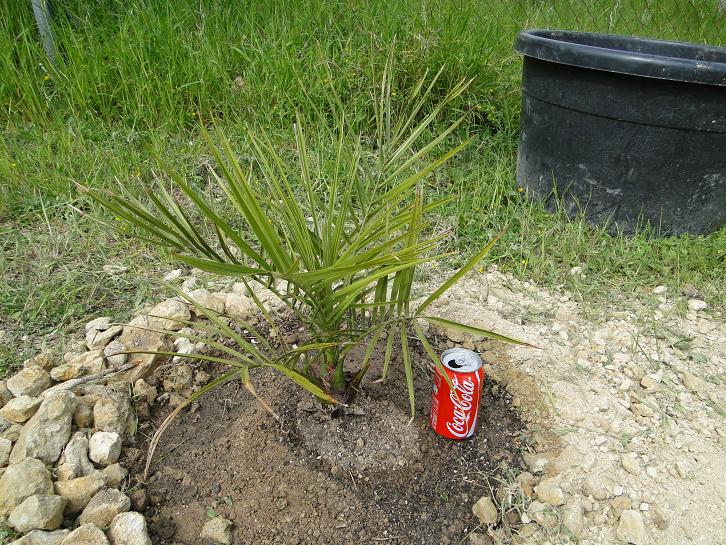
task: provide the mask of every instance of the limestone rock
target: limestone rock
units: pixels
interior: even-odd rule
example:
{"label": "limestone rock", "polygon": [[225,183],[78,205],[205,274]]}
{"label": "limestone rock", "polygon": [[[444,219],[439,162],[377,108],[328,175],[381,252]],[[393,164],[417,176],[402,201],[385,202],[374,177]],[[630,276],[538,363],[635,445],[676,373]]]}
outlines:
{"label": "limestone rock", "polygon": [[684,386],[690,391],[697,394],[703,392],[705,388],[705,384],[703,380],[686,371],[682,375],[682,381]]}
{"label": "limestone rock", "polygon": [[624,469],[628,472],[634,475],[639,475],[641,470],[638,462],[635,453],[631,452],[627,452],[621,455],[621,462]]}
{"label": "limestone rock", "polygon": [[162,279],[166,282],[172,282],[172,281],[176,280],[182,276],[182,270],[180,269],[175,269],[166,274]]}
{"label": "limestone rock", "polygon": [[66,446],[60,459],[56,472],[57,480],[64,481],[86,476],[91,474],[96,470],[88,457],[89,440],[84,432],[76,432]]}
{"label": "limestone rock", "polygon": [[95,330],[90,330],[86,332],[86,345],[89,350],[94,350],[103,349],[116,337],[122,332],[124,326],[118,325],[114,325],[103,331]]}
{"label": "limestone rock", "polygon": [[633,403],[630,405],[630,409],[633,414],[644,417],[650,417],[654,415],[654,411],[647,405],[643,403]]}
{"label": "limestone rock", "polygon": [[687,304],[690,311],[697,312],[705,309],[709,306],[705,301],[698,299],[690,299]]}
{"label": "limestone rock", "polygon": [[108,533],[112,545],[153,545],[148,535],[145,518],[140,513],[134,512],[125,512],[115,516],[110,525]]}
{"label": "limestone rock", "polygon": [[12,393],[8,390],[5,380],[0,380],[0,407],[2,407],[10,401],[14,397]]}
{"label": "limestone rock", "polygon": [[103,351],[99,349],[86,352],[76,355],[64,364],[53,368],[50,373],[51,377],[56,381],[61,382],[85,376],[99,373],[104,370]]}
{"label": "limestone rock", "polygon": [[564,473],[570,469],[579,466],[582,462],[582,456],[578,450],[571,446],[564,448],[557,458],[552,461],[552,465],[556,473]]}
{"label": "limestone rock", "polygon": [[9,461],[9,458],[12,447],[12,442],[9,440],[4,438],[0,438],[0,467],[3,467],[7,465]]}
{"label": "limestone rock", "polygon": [[584,528],[584,512],[582,498],[573,498],[564,505],[562,513],[562,523],[575,537],[579,537],[581,535]]}
{"label": "limestone rock", "polygon": [[118,433],[114,432],[108,432],[100,431],[93,434],[89,441],[89,456],[92,461],[103,466],[107,466],[117,462],[121,453],[122,439]]}
{"label": "limestone rock", "polygon": [[612,496],[610,490],[611,488],[610,483],[604,476],[597,474],[589,474],[584,481],[584,493],[590,496],[597,500],[604,500]]}
{"label": "limestone rock", "polygon": [[42,462],[34,458],[26,458],[20,462],[9,466],[0,479],[0,516],[8,515],[13,509],[29,497],[38,494],[53,494],[53,486],[50,473]]}
{"label": "limestone rock", "polygon": [[475,516],[480,520],[482,524],[493,524],[496,522],[498,513],[496,507],[489,496],[483,496],[473,505],[472,510]]}
{"label": "limestone rock", "polygon": [[17,531],[23,533],[38,529],[43,530],[54,530],[59,528],[63,519],[63,512],[66,501],[59,496],[53,495],[32,495],[27,498],[19,505],[15,507],[8,517],[8,524]]}
{"label": "limestone rock", "polygon": [[114,376],[110,381],[115,382],[133,383],[140,378],[145,378],[152,374],[167,358],[156,354],[142,353],[140,352],[166,352],[171,351],[172,343],[166,334],[146,329],[150,327],[149,317],[142,315],[132,320],[124,329],[118,340],[130,351],[138,351],[128,355],[127,364],[133,364],[134,368]]}
{"label": "limestone rock", "polygon": [[77,405],[73,415],[73,421],[76,426],[80,428],[93,428],[93,409],[87,405],[79,402]]}
{"label": "limestone rock", "polygon": [[84,509],[78,520],[79,524],[83,524],[90,523],[103,530],[108,529],[114,517],[120,513],[129,511],[131,504],[131,500],[123,493],[115,489],[101,490],[95,495]]}
{"label": "limestone rock", "polygon": [[635,545],[645,545],[647,537],[644,524],[640,512],[635,510],[626,510],[621,514],[616,533],[618,539],[627,543]]}
{"label": "limestone rock", "polygon": [[25,396],[36,397],[51,386],[51,381],[50,376],[47,371],[40,367],[33,366],[22,370],[6,381],[6,388],[16,397]]}
{"label": "limestone rock", "polygon": [[170,298],[158,304],[149,311],[149,325],[152,329],[176,331],[188,325],[179,320],[188,321],[191,317],[188,305],[176,298]]}
{"label": "limestone rock", "polygon": [[118,340],[113,340],[105,346],[103,353],[110,368],[117,368],[125,364],[128,358],[128,354],[123,353],[128,349],[123,343]]}
{"label": "limestone rock", "polygon": [[622,513],[626,510],[630,509],[632,504],[631,499],[627,496],[617,496],[610,501],[611,512],[615,518],[619,518]]}
{"label": "limestone rock", "polygon": [[238,320],[244,322],[248,322],[252,320],[259,311],[258,307],[252,298],[236,293],[231,293],[225,295],[225,314],[234,320]]}
{"label": "limestone rock", "polygon": [[70,530],[61,530],[50,531],[34,530],[17,540],[8,545],[60,545],[65,537],[70,534]]}
{"label": "limestone rock", "polygon": [[111,317],[103,316],[94,319],[85,324],[85,331],[90,331],[95,330],[102,331],[108,329],[111,325],[112,321]]}
{"label": "limestone rock", "polygon": [[527,510],[527,516],[541,526],[548,528],[555,528],[559,523],[555,508],[535,500],[531,502]]}
{"label": "limestone rock", "polygon": [[108,389],[108,396],[100,399],[96,403],[93,410],[94,422],[96,429],[100,431],[115,432],[121,435],[125,434],[129,429],[129,422],[131,415],[131,410],[130,397],[127,391]]}
{"label": "limestone rock", "polygon": [[[200,288],[189,293],[189,296],[198,304],[216,314],[224,314],[225,310],[225,299],[210,293],[206,288]],[[193,305],[191,309],[196,316],[204,317],[204,314]]]}
{"label": "limestone rock", "polygon": [[30,419],[36,413],[42,402],[40,398],[24,395],[11,400],[0,409],[0,416],[12,422],[23,423]]}
{"label": "limestone rock", "polygon": [[74,393],[62,390],[47,395],[36,413],[24,426],[10,456],[10,463],[16,463],[27,457],[37,458],[46,463],[51,464],[57,461],[70,437],[72,424],[72,418],[76,402]]}
{"label": "limestone rock", "polygon": [[109,541],[103,531],[102,531],[91,524],[84,524],[76,529],[64,538],[60,545],[109,545]]}
{"label": "limestone rock", "polygon": [[232,522],[222,517],[215,517],[206,522],[203,527],[200,536],[203,542],[210,542],[216,544],[227,545],[231,545],[232,541],[232,533],[231,535]]}
{"label": "limestone rock", "polygon": [[108,466],[102,470],[102,475],[106,485],[111,488],[118,488],[127,477],[128,477],[129,471],[117,463],[115,463]]}
{"label": "limestone rock", "polygon": [[559,479],[555,478],[549,478],[541,481],[538,485],[534,487],[534,491],[539,500],[549,505],[556,506],[564,504],[564,494],[559,485]]}
{"label": "limestone rock", "polygon": [[80,512],[90,501],[95,494],[105,486],[105,482],[100,471],[96,471],[89,475],[65,481],[59,481],[54,484],[56,494],[61,496],[67,500],[65,512],[70,514]]}
{"label": "limestone rock", "polygon": [[550,461],[549,457],[543,454],[524,454],[524,459],[532,474],[538,474],[544,472]]}
{"label": "limestone rock", "polygon": [[1,437],[10,441],[13,442],[17,441],[19,437],[22,430],[22,424],[16,423],[11,423],[8,421],[3,419],[4,424],[9,424],[5,426],[0,436]]}

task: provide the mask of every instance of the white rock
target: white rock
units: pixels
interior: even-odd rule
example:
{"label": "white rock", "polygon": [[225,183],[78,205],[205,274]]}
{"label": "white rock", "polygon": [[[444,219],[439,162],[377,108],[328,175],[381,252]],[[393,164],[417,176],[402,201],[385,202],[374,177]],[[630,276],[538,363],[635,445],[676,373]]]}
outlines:
{"label": "white rock", "polygon": [[101,490],[95,495],[84,509],[78,520],[79,524],[85,524],[90,523],[103,530],[108,529],[114,517],[120,513],[129,511],[131,505],[131,501],[127,495],[115,489]]}
{"label": "white rock", "polygon": [[87,332],[93,330],[102,331],[108,329],[111,325],[112,321],[111,317],[106,316],[102,316],[94,319],[85,324],[85,331]]}
{"label": "white rock", "polygon": [[0,467],[3,467],[7,465],[9,461],[9,458],[12,447],[12,442],[5,438],[0,437]]}
{"label": "white rock", "polygon": [[109,396],[100,399],[95,403],[93,412],[95,427],[100,431],[116,432],[122,436],[129,428],[129,423],[131,416],[131,407],[129,394],[125,391],[120,390],[118,391],[109,391]]}
{"label": "white rock", "polygon": [[110,525],[108,533],[109,538],[112,545],[153,545],[148,535],[145,519],[140,513],[134,512],[125,512],[115,516]]}
{"label": "white rock", "polygon": [[92,461],[103,466],[107,466],[117,462],[121,454],[122,440],[121,436],[116,432],[106,432],[100,431],[93,434],[89,441],[89,456]]}
{"label": "white rock", "polygon": [[88,450],[89,442],[85,432],[76,432],[66,446],[60,459],[56,472],[57,480],[61,481],[73,479],[89,475],[95,471],[95,468],[88,458]]}
{"label": "white rock", "polygon": [[482,496],[472,507],[472,512],[479,519],[481,523],[487,525],[496,523],[498,514],[497,509],[489,496]]}
{"label": "white rock", "polygon": [[2,407],[10,401],[14,397],[12,393],[7,389],[6,380],[0,380],[0,407]]}
{"label": "white rock", "polygon": [[28,396],[24,395],[11,400],[0,409],[0,417],[4,418],[12,422],[23,423],[30,419],[36,413],[42,402],[40,398]]}
{"label": "white rock", "polygon": [[13,509],[27,498],[37,494],[53,494],[53,486],[50,473],[41,461],[33,458],[26,458],[20,462],[9,466],[0,478],[0,517],[8,515]]}
{"label": "white rock", "polygon": [[[210,293],[206,288],[201,288],[191,292],[189,295],[197,304],[217,314],[224,314],[225,310],[225,300],[218,296]],[[193,305],[191,309],[196,316],[204,317],[204,313]]]}
{"label": "white rock", "polygon": [[668,290],[667,286],[663,285],[656,286],[658,287],[653,288],[652,293],[657,295],[661,295],[666,293]]}
{"label": "white rock", "polygon": [[94,350],[103,349],[116,337],[122,332],[124,326],[116,325],[109,327],[111,328],[101,331],[92,329],[87,332],[85,337],[86,339],[86,345],[89,350]]}
{"label": "white rock", "polygon": [[524,454],[524,459],[528,466],[531,472],[535,474],[542,473],[545,469],[549,463],[550,459],[549,457],[542,454]]}
{"label": "white rock", "polygon": [[621,514],[619,523],[616,532],[617,538],[627,543],[635,545],[645,545],[647,537],[644,524],[640,512],[633,510],[626,510]]}
{"label": "white rock", "polygon": [[17,540],[10,543],[9,545],[60,545],[65,537],[70,534],[70,530],[62,530],[48,531],[34,530]]}
{"label": "white rock", "polygon": [[53,368],[50,373],[53,380],[61,382],[89,375],[100,373],[104,369],[103,350],[98,349],[75,355],[66,362],[66,363]]}
{"label": "white rock", "polygon": [[69,534],[61,543],[61,545],[108,545],[109,543],[105,533],[91,524],[84,524]]}
{"label": "white rock", "polygon": [[548,528],[553,528],[559,525],[559,521],[555,508],[535,500],[531,502],[527,510],[527,516],[541,526]]}
{"label": "white rock", "polygon": [[128,354],[122,353],[127,350],[127,346],[117,339],[112,341],[104,348],[103,353],[108,363],[111,368],[117,368],[125,364],[128,358]]}
{"label": "white rock", "polygon": [[36,397],[51,386],[51,379],[49,374],[41,367],[32,366],[22,370],[6,381],[6,388],[16,397],[25,396]]}
{"label": "white rock", "polygon": [[105,482],[100,471],[97,471],[87,476],[65,481],[59,481],[54,483],[55,493],[66,499],[67,503],[65,511],[68,513],[77,513],[83,510],[95,494],[105,486]]}
{"label": "white rock", "polygon": [[621,455],[621,462],[624,469],[628,472],[634,475],[639,475],[641,470],[635,453],[631,452],[628,452]]}
{"label": "white rock", "polygon": [[115,463],[108,466],[102,470],[102,475],[106,485],[111,488],[118,488],[125,481],[128,476],[129,472],[119,464]]}
{"label": "white rock", "polygon": [[215,517],[205,523],[199,537],[204,541],[209,541],[214,543],[218,543],[222,545],[230,545],[232,542],[231,528],[232,526],[232,522],[222,517]]}
{"label": "white rock", "polygon": [[63,512],[66,501],[61,497],[54,495],[32,495],[24,500],[21,504],[15,507],[8,517],[8,524],[17,531],[23,533],[38,529],[41,530],[54,530],[59,528],[63,519]]}
{"label": "white rock", "polygon": [[534,491],[539,500],[549,505],[556,506],[564,504],[564,494],[559,485],[559,478],[553,478],[542,480],[538,485],[534,487]]}
{"label": "white rock", "polygon": [[225,295],[225,311],[226,315],[233,319],[245,322],[249,320],[259,313],[259,309],[252,298],[236,293],[231,293]]}
{"label": "white rock", "polygon": [[694,393],[698,394],[702,393],[705,389],[705,382],[701,379],[687,371],[684,371],[682,375],[682,381],[684,386],[690,391]]}
{"label": "white rock", "polygon": [[46,463],[51,464],[57,461],[70,437],[72,424],[72,419],[76,401],[75,395],[68,391],[61,391],[46,394],[47,395],[36,413],[24,426],[10,456],[10,463],[16,463],[27,457],[37,458]]}
{"label": "white rock", "polygon": [[188,305],[176,298],[170,298],[158,304],[149,311],[149,324],[151,328],[161,330],[171,330],[175,331],[187,326],[181,321],[188,321],[191,317],[190,311]]}
{"label": "white rock", "polygon": [[182,270],[180,269],[175,269],[166,274],[163,278],[163,280],[167,282],[171,282],[181,277],[182,275]]}
{"label": "white rock", "polygon": [[705,309],[709,306],[705,301],[697,299],[690,299],[687,304],[690,311],[697,312]]}
{"label": "white rock", "polygon": [[575,498],[568,501],[564,506],[562,512],[562,523],[575,537],[579,537],[581,535],[584,528],[584,512],[582,498]]}

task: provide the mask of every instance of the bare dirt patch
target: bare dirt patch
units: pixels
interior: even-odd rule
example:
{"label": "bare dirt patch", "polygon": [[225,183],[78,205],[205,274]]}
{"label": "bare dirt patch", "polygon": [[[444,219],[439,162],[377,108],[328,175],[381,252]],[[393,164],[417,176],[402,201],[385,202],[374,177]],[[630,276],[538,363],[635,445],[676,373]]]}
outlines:
{"label": "bare dirt patch", "polygon": [[[385,383],[373,383],[379,374],[373,368],[352,412],[343,418],[334,418],[286,379],[265,371],[254,378],[257,389],[282,419],[279,424],[237,383],[229,383],[203,397],[196,411],[182,414],[162,439],[146,488],[151,504],[145,513],[156,543],[198,544],[200,529],[210,516],[221,515],[234,522],[234,544],[368,543],[421,544],[459,543],[480,524],[471,511],[471,504],[488,491],[487,476],[501,476],[504,472],[521,466],[521,446],[527,442],[525,424],[513,407],[510,393],[488,380],[483,395],[480,426],[473,439],[457,443],[438,437],[428,428],[431,388],[426,356],[422,351],[415,356],[419,369],[416,387],[417,416],[411,421],[407,412],[408,398],[402,374],[396,369]],[[156,426],[169,410],[164,407],[151,414]],[[141,473],[144,458],[140,455],[133,469]]]}

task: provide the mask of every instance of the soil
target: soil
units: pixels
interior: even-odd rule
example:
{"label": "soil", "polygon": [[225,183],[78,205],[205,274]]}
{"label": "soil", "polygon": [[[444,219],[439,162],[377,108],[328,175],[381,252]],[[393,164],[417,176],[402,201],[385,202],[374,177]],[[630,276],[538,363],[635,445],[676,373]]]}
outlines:
{"label": "soil", "polygon": [[[151,504],[145,512],[155,544],[199,544],[200,529],[211,516],[224,516],[233,522],[234,544],[348,544],[352,543],[425,544],[462,543],[479,524],[470,507],[480,496],[490,493],[489,483],[522,466],[521,449],[530,439],[506,389],[486,380],[477,434],[466,442],[441,439],[428,426],[431,390],[431,370],[424,351],[411,342],[418,370],[415,382],[416,415],[412,420],[408,411],[408,396],[400,364],[394,367],[387,382],[377,382],[382,355],[373,355],[372,368],[354,405],[343,418],[331,418],[330,412],[285,378],[266,370],[252,377],[257,391],[280,417],[278,423],[238,382],[231,382],[205,395],[193,412],[183,412],[165,434],[157,450],[151,476],[145,484],[141,482],[146,445],[140,444],[126,452],[127,464],[133,464],[137,488],[145,487]],[[168,407],[152,408],[151,421],[156,428],[169,411]]]}

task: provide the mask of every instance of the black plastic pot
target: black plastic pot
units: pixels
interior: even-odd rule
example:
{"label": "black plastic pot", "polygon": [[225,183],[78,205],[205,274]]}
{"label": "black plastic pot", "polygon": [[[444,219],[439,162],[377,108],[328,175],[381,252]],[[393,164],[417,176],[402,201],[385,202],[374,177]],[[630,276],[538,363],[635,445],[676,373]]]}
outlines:
{"label": "black plastic pot", "polygon": [[517,180],[531,195],[546,200],[550,208],[557,206],[558,197],[571,215],[582,209],[590,222],[599,226],[609,221],[611,231],[621,227],[627,234],[646,221],[664,234],[707,233],[726,223],[726,48],[609,35],[559,31],[533,30],[519,33],[514,49],[524,55],[522,105]]}

